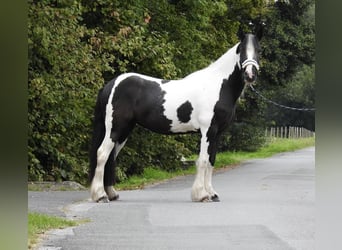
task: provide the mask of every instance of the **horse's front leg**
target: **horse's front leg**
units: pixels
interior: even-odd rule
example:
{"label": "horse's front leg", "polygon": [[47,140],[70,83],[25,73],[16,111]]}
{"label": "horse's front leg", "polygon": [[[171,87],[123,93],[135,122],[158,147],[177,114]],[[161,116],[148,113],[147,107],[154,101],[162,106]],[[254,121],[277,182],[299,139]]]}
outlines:
{"label": "horse's front leg", "polygon": [[192,201],[197,202],[202,202],[209,201],[210,199],[210,195],[207,191],[205,185],[205,179],[207,168],[207,163],[205,159],[201,158],[201,155],[196,162],[196,175],[195,180],[192,187],[191,196]]}
{"label": "horse's front leg", "polygon": [[[92,181],[90,190],[91,192],[91,197],[93,201],[100,202],[107,202],[109,201],[108,196],[105,190],[104,185],[104,175],[105,165],[113,148],[114,148],[114,142],[112,142],[110,138],[105,138],[104,140],[97,151],[97,165],[95,170],[95,174]],[[107,192],[109,191],[107,188]]]}
{"label": "horse's front leg", "polygon": [[215,202],[219,202],[220,201],[218,193],[215,191],[212,185],[212,181],[213,165],[212,167],[210,163],[205,173],[205,188],[206,190],[209,194],[210,200]]}
{"label": "horse's front leg", "polygon": [[218,131],[213,127],[212,126],[209,130],[208,135],[209,145],[208,149],[209,157],[209,164],[207,168],[207,170],[205,174],[205,187],[210,196],[210,200],[217,202],[220,201],[218,193],[215,191],[212,185],[212,175],[216,158],[217,149],[219,136],[219,133],[215,132]]}
{"label": "horse's front leg", "polygon": [[197,171],[195,180],[192,189],[192,201],[213,201],[218,202],[219,200],[220,202],[218,193],[215,191],[212,185],[212,180],[213,166],[212,166],[210,161],[209,160],[209,155],[207,158],[204,153],[204,156],[200,156],[196,163]]}
{"label": "horse's front leg", "polygon": [[196,162],[196,175],[195,180],[192,187],[191,196],[192,201],[198,202],[209,201],[210,201],[210,194],[207,189],[207,182],[206,178],[208,175],[208,168],[210,167],[208,150],[209,144],[208,139],[207,141],[206,131],[202,131],[201,145],[200,149],[200,153],[198,158]]}

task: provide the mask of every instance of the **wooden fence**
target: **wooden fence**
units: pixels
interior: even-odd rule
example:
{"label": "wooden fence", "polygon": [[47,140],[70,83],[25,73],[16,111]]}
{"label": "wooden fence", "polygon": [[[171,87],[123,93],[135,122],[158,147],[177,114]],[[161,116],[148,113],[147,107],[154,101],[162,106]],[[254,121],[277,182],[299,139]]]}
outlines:
{"label": "wooden fence", "polygon": [[273,137],[284,138],[300,138],[315,137],[315,132],[308,130],[302,127],[272,127],[270,128],[266,128],[265,132],[265,136],[268,137],[275,138]]}

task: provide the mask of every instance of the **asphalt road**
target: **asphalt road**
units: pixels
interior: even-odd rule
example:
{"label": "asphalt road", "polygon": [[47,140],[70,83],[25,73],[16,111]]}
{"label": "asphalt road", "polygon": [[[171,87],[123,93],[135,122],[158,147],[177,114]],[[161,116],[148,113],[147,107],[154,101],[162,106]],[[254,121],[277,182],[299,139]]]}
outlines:
{"label": "asphalt road", "polygon": [[29,210],[62,216],[73,219],[87,218],[91,221],[77,227],[52,231],[46,235],[37,249],[93,250],[124,249],[201,249],[261,250],[315,249],[315,225],[315,150],[313,147],[293,152],[280,154],[270,158],[248,161],[236,168],[230,170],[217,172],[213,177],[213,184],[220,197],[221,202],[197,203],[190,202],[190,192],[194,176],[183,177],[141,190],[120,192],[120,200],[108,203],[94,203],[89,200],[89,193],[83,191],[65,192],[29,192]]}

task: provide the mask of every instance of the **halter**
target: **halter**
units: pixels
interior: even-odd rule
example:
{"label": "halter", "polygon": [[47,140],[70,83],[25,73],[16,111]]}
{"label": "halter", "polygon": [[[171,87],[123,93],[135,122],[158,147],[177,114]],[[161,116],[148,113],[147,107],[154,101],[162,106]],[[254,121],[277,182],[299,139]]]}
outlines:
{"label": "halter", "polygon": [[259,65],[257,61],[253,59],[247,59],[242,63],[241,67],[244,68],[248,66],[248,65],[252,65],[256,67],[257,70],[259,70]]}

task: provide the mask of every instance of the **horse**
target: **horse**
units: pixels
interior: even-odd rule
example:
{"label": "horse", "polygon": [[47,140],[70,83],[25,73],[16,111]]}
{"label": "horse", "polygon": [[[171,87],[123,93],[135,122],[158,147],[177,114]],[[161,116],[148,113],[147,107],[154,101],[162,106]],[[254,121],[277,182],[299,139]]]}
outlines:
{"label": "horse", "polygon": [[91,182],[90,192],[92,200],[98,202],[107,202],[117,200],[120,196],[114,188],[115,162],[120,151],[124,146],[130,133],[137,124],[154,132],[168,135],[173,134],[198,132],[201,134],[199,155],[196,161],[196,175],[191,191],[191,198],[193,202],[220,201],[218,193],[214,189],[212,183],[212,176],[217,150],[219,137],[232,121],[234,116],[236,103],[245,87],[255,83],[259,69],[259,42],[262,35],[261,28],[256,34],[246,33],[239,36],[241,40],[215,61],[205,68],[194,72],[181,79],[175,80],[167,80],[136,73],[124,73],[108,82],[99,92],[97,97],[94,114],[93,136],[90,157],[90,168],[89,175]]}

